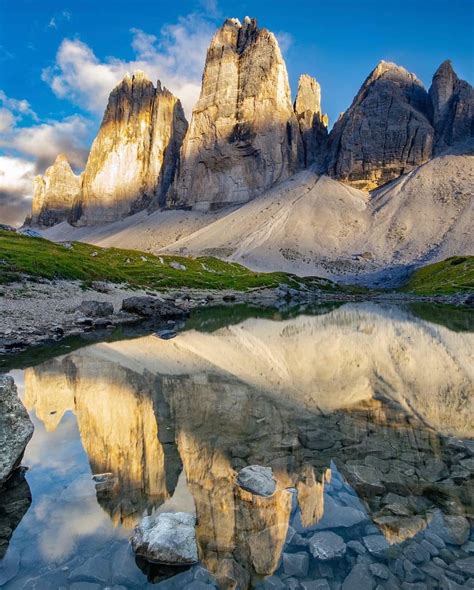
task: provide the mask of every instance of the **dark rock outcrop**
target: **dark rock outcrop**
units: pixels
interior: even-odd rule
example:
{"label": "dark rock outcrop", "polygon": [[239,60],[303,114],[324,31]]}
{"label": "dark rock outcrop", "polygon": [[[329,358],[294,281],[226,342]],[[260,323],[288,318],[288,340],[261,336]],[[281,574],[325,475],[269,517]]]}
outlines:
{"label": "dark rock outcrop", "polygon": [[13,378],[0,374],[0,488],[4,485],[12,472],[20,464],[25,448],[33,433],[33,425],[24,406],[18,397],[17,390]]}
{"label": "dark rock outcrop", "polygon": [[458,78],[450,61],[446,59],[434,74],[429,94],[433,105],[433,121],[435,132],[435,152],[439,153],[452,146],[463,143],[474,138],[474,89],[469,83]]}
{"label": "dark rock outcrop", "polygon": [[178,307],[171,303],[147,296],[133,296],[123,300],[122,305],[122,311],[135,314],[144,317],[159,319],[175,319],[184,317],[186,313]]}
{"label": "dark rock outcrop", "polygon": [[191,206],[196,209],[207,210],[246,202],[286,178],[303,166],[303,152],[298,123],[292,107],[286,67],[275,36],[267,30],[258,28],[255,20],[246,17],[242,25],[237,19],[228,19],[214,36],[207,53],[200,98],[194,109],[190,125],[181,153],[180,172],[169,199],[170,206]]}
{"label": "dark rock outcrop", "polygon": [[330,175],[358,188],[373,189],[395,178],[428,160],[432,155],[434,131],[431,124],[432,110],[428,94],[419,80],[405,69],[392,63],[381,61],[365,81],[350,107],[338,120],[330,134],[327,161],[327,170]]}
{"label": "dark rock outcrop", "polygon": [[180,147],[187,128],[187,124],[180,101],[158,82],[156,89],[143,72],[137,72],[131,77],[127,74],[110,94],[109,100],[99,132],[92,146],[85,170],[81,197],[75,202],[72,220],[76,225],[91,225],[114,221],[142,210],[149,206],[157,207],[163,204],[177,165]]}

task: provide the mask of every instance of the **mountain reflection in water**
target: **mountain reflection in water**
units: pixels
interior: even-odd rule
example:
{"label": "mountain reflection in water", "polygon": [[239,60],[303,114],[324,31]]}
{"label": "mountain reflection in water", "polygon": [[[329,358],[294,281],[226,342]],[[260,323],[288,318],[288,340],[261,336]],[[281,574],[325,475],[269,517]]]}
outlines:
{"label": "mountain reflection in water", "polygon": [[[90,346],[24,371],[24,403],[43,425],[42,453],[46,453],[56,430],[74,414],[78,428],[69,435],[80,439],[90,465],[89,473],[69,473],[66,489],[71,490],[65,502],[74,503],[74,491],[90,496],[91,490],[117,530],[116,555],[105,552],[102,559],[128,566],[126,575],[111,567],[109,577],[98,582],[140,588],[147,586],[126,545],[126,532],[151,510],[196,511],[196,533],[201,562],[220,587],[299,588],[302,581],[326,578],[335,589],[357,564],[370,577],[371,559],[391,566],[385,588],[430,579],[434,588],[443,587],[443,572],[436,578],[421,570],[418,578],[404,569],[401,554],[415,537],[417,547],[425,530],[445,531],[442,514],[459,519],[451,521],[461,530],[474,513],[472,478],[474,472],[473,371],[473,333],[455,332],[442,325],[422,320],[397,308],[355,304],[342,306],[321,315],[303,315],[279,321],[250,317],[239,323],[186,330],[166,342],[154,336]],[[39,557],[34,571],[62,566],[65,586],[78,579],[69,572],[96,558],[101,543],[91,541],[99,524],[81,529],[69,555]],[[250,464],[271,465],[278,486],[271,498],[256,497],[235,485],[236,471]],[[320,561],[311,556],[308,543],[316,531],[334,531],[353,547],[335,561]],[[24,566],[22,553],[18,574],[5,586],[12,589],[17,579],[31,578],[32,563]],[[189,572],[176,576],[177,589],[190,584]],[[466,557],[456,544],[449,543],[453,561]],[[88,538],[90,555],[77,550],[80,537]],[[363,542],[370,535],[379,549],[367,552]],[[67,518],[57,520],[58,526],[67,526]],[[35,462],[27,477],[34,480]],[[267,586],[277,577],[282,585]],[[429,551],[425,563],[434,566]],[[90,473],[102,476],[91,482]]]}

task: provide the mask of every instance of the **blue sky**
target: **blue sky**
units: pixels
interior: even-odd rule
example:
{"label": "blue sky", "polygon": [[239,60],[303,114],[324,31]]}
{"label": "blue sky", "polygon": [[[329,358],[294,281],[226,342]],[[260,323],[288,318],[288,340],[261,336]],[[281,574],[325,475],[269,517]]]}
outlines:
{"label": "blue sky", "polygon": [[0,223],[5,216],[5,208],[15,197],[27,202],[31,195],[31,177],[49,164],[58,150],[66,150],[77,170],[82,166],[91,140],[97,130],[109,90],[127,70],[145,69],[153,79],[160,77],[182,100],[189,115],[199,89],[205,50],[213,32],[226,17],[256,17],[260,25],[276,33],[284,52],[293,93],[300,73],[310,73],[321,83],[323,108],[332,122],[348,107],[362,82],[380,59],[394,61],[418,75],[428,88],[435,69],[445,59],[450,58],[459,76],[472,82],[474,78],[474,0],[400,0],[396,1],[340,0],[286,2],[213,0],[164,2],[147,0],[123,1],[86,0],[66,1],[0,0]]}

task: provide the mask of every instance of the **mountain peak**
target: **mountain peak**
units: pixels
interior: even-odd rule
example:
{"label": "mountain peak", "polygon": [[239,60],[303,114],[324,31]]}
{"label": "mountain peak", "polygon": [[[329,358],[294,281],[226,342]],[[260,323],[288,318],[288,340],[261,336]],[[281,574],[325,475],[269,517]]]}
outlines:
{"label": "mountain peak", "polygon": [[381,60],[369,75],[364,86],[371,84],[379,79],[384,78],[406,79],[412,82],[422,86],[422,82],[418,79],[416,75],[410,72],[404,67],[392,62]]}
{"label": "mountain peak", "polygon": [[55,160],[54,164],[65,163],[69,164],[68,158],[66,154],[62,152],[58,154]]}
{"label": "mountain peak", "polygon": [[443,61],[437,69],[433,77],[435,77],[439,75],[444,75],[449,74],[456,75],[453,68],[451,59],[445,59],[447,60]]}

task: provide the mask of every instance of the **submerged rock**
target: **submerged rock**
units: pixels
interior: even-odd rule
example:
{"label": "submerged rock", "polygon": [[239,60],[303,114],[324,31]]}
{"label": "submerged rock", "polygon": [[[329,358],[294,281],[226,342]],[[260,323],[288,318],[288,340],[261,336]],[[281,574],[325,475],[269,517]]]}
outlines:
{"label": "submerged rock", "polygon": [[132,547],[136,554],[145,558],[151,562],[172,565],[191,565],[198,562],[198,556],[195,531],[195,517],[191,514],[180,512],[176,513],[166,513],[145,517],[137,527],[131,541]]}
{"label": "submerged rock", "polygon": [[468,520],[463,516],[443,515],[441,511],[437,510],[429,523],[429,531],[438,535],[441,539],[447,543],[455,545],[463,545],[468,540],[470,528]]}
{"label": "submerged rock", "polygon": [[237,477],[237,484],[244,489],[254,494],[267,497],[273,495],[276,489],[276,485],[271,468],[257,465],[253,465],[241,469]]}
{"label": "submerged rock", "polygon": [[26,410],[18,396],[16,387],[13,379],[8,376],[0,375],[0,487],[4,484],[14,469],[20,464],[25,448],[33,433],[34,428]]}
{"label": "submerged rock", "polygon": [[346,545],[342,537],[330,531],[326,531],[315,533],[310,539],[309,544],[309,548],[313,556],[318,559],[325,561],[342,557],[346,552]]}
{"label": "submerged rock", "polygon": [[[6,581],[7,571],[11,571],[11,560],[3,558],[8,548],[10,539],[31,504],[32,498],[30,489],[28,483],[25,478],[25,470],[21,469],[17,469],[8,480],[1,489],[0,496],[0,587]],[[12,559],[11,551],[8,552],[9,558]]]}

